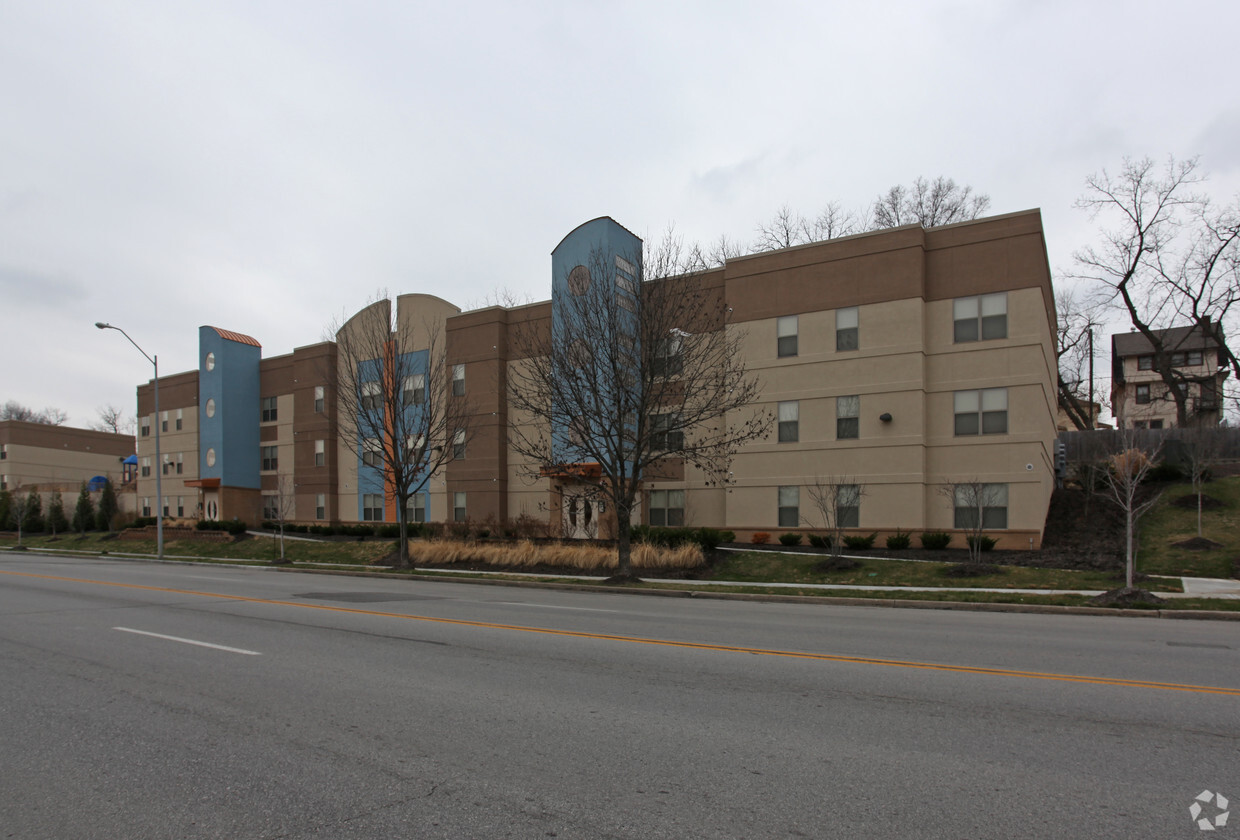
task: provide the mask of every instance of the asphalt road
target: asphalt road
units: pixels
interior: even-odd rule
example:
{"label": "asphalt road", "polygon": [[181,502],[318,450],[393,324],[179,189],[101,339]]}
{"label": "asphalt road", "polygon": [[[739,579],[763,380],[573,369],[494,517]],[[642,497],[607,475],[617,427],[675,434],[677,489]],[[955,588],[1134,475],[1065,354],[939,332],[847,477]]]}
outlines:
{"label": "asphalt road", "polygon": [[[1240,835],[1240,623],[839,607],[575,593],[464,584],[381,580],[231,568],[5,555],[0,556],[0,838],[878,838],[1158,838]],[[1208,789],[1234,801],[1232,823],[1206,836],[1189,815],[1194,798]],[[1212,801],[1200,816],[1219,815]]]}

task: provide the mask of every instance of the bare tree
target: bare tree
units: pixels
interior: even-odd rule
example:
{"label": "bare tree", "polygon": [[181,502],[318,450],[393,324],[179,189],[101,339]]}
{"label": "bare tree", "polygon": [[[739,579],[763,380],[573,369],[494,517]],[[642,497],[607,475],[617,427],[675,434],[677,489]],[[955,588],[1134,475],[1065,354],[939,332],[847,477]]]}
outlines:
{"label": "bare tree", "polygon": [[779,208],[771,219],[758,225],[756,239],[753,244],[753,251],[767,251],[831,239],[859,232],[864,229],[864,220],[857,213],[844,209],[840,203],[832,201],[828,203],[816,217],[808,218],[793,210],[786,204]]}
{"label": "bare tree", "polygon": [[18,481],[10,491],[10,516],[17,532],[17,548],[22,549],[23,528],[32,506],[33,493],[22,493],[22,483]]}
{"label": "bare tree", "polygon": [[1200,426],[1192,427],[1176,430],[1174,438],[1178,445],[1181,455],[1188,470],[1197,504],[1197,537],[1203,537],[1203,501],[1204,487],[1212,466],[1221,458],[1223,447],[1223,429]]}
{"label": "bare tree", "polygon": [[36,411],[14,400],[8,400],[0,409],[0,420],[11,420],[58,426],[64,424],[68,418],[67,413],[62,410],[50,407],[40,411]]}
{"label": "bare tree", "polygon": [[1056,348],[1058,375],[1057,389],[1059,406],[1078,430],[1094,429],[1097,423],[1093,362],[1093,344],[1095,332],[1101,324],[1097,305],[1086,302],[1075,289],[1062,288],[1055,295],[1057,321]]}
{"label": "bare tree", "polygon": [[117,434],[133,434],[136,424],[135,419],[131,416],[127,416],[123,410],[110,404],[96,409],[99,418],[97,422],[91,424],[90,429]]}
{"label": "bare tree", "polygon": [[954,223],[978,218],[990,207],[990,199],[988,195],[974,193],[971,186],[957,184],[953,179],[939,176],[931,181],[919,176],[911,186],[895,185],[885,193],[879,195],[871,209],[869,228],[878,229],[913,224],[930,227]]}
{"label": "bare tree", "polygon": [[1007,508],[1007,485],[982,482],[978,477],[946,482],[940,486],[939,493],[952,505],[954,513],[954,527],[965,532],[970,562],[978,565],[987,540],[983,531],[988,528],[1005,528],[1007,523],[993,521],[998,512]]}
{"label": "bare tree", "polygon": [[841,553],[844,529],[848,527],[856,527],[860,524],[856,520],[859,514],[860,500],[865,494],[865,488],[855,477],[845,475],[841,476],[816,476],[812,483],[806,486],[813,505],[823,522],[823,528],[831,534],[831,546],[832,556],[838,558]]}
{"label": "bare tree", "polygon": [[[1087,190],[1075,204],[1102,222],[1099,244],[1087,246],[1075,254],[1080,276],[1097,284],[1102,295],[1116,302],[1153,349],[1152,366],[1166,387],[1167,398],[1175,402],[1177,425],[1184,428],[1192,421],[1188,383],[1193,380],[1173,362],[1170,338],[1161,329],[1185,320],[1218,345],[1218,367],[1231,369],[1233,383],[1240,379],[1240,361],[1227,341],[1226,330],[1240,308],[1240,203],[1216,210],[1208,197],[1194,191],[1204,180],[1195,158],[1178,162],[1170,157],[1161,172],[1150,159],[1125,159],[1118,175],[1103,171],[1086,179]],[[1214,375],[1209,376],[1209,386],[1213,389]]]}
{"label": "bare tree", "polygon": [[291,474],[281,472],[276,476],[276,491],[273,498],[274,506],[270,511],[276,515],[271,519],[277,524],[279,545],[279,563],[286,563],[285,548],[285,525],[295,518],[296,501],[294,480]]}
{"label": "bare tree", "polygon": [[[511,408],[529,421],[511,425],[510,447],[533,465],[531,472],[575,482],[584,496],[611,506],[618,528],[618,578],[631,578],[630,527],[643,482],[672,458],[703,471],[710,483],[726,481],[727,467],[739,445],[767,434],[771,420],[769,413],[748,410],[760,394],[757,379],[745,368],[741,331],[725,329],[727,308],[720,289],[706,284],[702,275],[681,273],[692,255],[671,232],[644,254],[611,254],[595,248],[587,266],[576,266],[567,279],[574,292],[564,295],[549,331],[533,325],[514,331],[514,343],[523,361],[510,370],[507,381]],[[626,291],[616,279],[620,262],[633,271]]]}
{"label": "bare tree", "polygon": [[1109,458],[1109,469],[1102,473],[1103,494],[1119,507],[1125,517],[1125,537],[1126,589],[1132,589],[1134,581],[1136,526],[1139,520],[1158,500],[1160,493],[1150,491],[1144,484],[1146,477],[1158,458],[1160,447],[1153,444],[1148,436],[1141,436],[1133,429],[1119,429],[1117,433],[1121,450]]}
{"label": "bare tree", "polygon": [[409,503],[414,494],[425,490],[430,480],[453,456],[454,448],[464,446],[471,435],[470,412],[466,397],[453,394],[453,373],[446,361],[442,320],[421,320],[401,312],[386,295],[380,295],[367,307],[334,330],[337,347],[337,435],[358,455],[362,471],[371,470],[376,483],[381,482],[385,499],[396,502],[400,536],[398,564],[404,568],[412,565],[408,547]]}

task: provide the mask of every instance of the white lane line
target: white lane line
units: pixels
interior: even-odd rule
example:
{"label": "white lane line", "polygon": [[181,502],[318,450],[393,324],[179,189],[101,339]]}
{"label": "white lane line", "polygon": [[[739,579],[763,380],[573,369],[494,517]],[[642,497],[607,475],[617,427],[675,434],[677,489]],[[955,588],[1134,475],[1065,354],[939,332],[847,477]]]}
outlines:
{"label": "white lane line", "polygon": [[556,609],[576,611],[581,611],[611,613],[621,612],[619,610],[592,608],[587,608],[537,604],[518,602],[492,602],[504,605],[508,605],[539,609]]}
{"label": "white lane line", "polygon": [[245,655],[262,655],[258,652],[225,646],[205,642],[123,627],[113,627],[114,630],[163,639],[208,648]]}

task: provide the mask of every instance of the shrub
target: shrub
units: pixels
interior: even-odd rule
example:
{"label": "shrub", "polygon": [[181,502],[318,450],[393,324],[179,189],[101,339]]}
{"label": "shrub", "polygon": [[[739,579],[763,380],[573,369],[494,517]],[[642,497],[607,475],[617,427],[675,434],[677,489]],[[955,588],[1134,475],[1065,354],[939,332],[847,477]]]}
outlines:
{"label": "shrub", "polygon": [[478,539],[486,539],[490,536],[491,532],[489,528],[483,527],[477,530],[476,535]]}
{"label": "shrub", "polygon": [[886,539],[886,545],[888,549],[898,550],[907,549],[911,546],[911,534],[898,530],[893,534],[889,535]]}
{"label": "shrub", "polygon": [[720,539],[721,543],[734,543],[736,539],[736,535],[734,531],[728,530],[720,531]]}
{"label": "shrub", "polygon": [[875,532],[865,536],[845,536],[843,539],[846,547],[856,550],[868,549],[872,548],[877,537],[877,533]]}
{"label": "shrub", "polygon": [[1149,469],[1145,477],[1145,481],[1150,482],[1169,482],[1182,481],[1185,477],[1185,473],[1178,465],[1164,461],[1155,465]]}
{"label": "shrub", "polygon": [[920,535],[919,539],[923,548],[929,550],[939,550],[946,549],[949,545],[952,538],[950,533],[938,531],[932,532],[925,532]]}
{"label": "shrub", "polygon": [[400,537],[400,526],[393,524],[378,526],[375,530],[377,536],[386,539],[394,539]]}
{"label": "shrub", "polygon": [[675,548],[685,545],[697,545],[704,552],[712,551],[724,540],[722,532],[711,528],[680,528],[651,526],[643,524],[630,527],[630,540],[634,545],[643,544]]}
{"label": "shrub", "polygon": [[771,535],[767,532],[755,532],[750,539],[753,544],[761,545],[769,542]]}
{"label": "shrub", "polygon": [[[996,539],[983,535],[977,538],[977,542],[980,547],[980,551],[984,552],[992,550],[997,543]],[[975,541],[974,537],[970,536],[965,539],[970,548],[974,547]]]}
{"label": "shrub", "polygon": [[810,534],[808,537],[809,544],[813,547],[821,549],[827,549],[831,548],[833,540],[831,535]]}
{"label": "shrub", "polygon": [[[197,530],[204,531],[215,531],[224,530],[224,526],[220,522],[213,520],[199,520],[195,526]],[[144,527],[149,524],[155,524],[155,519],[152,517],[139,517],[134,520],[134,527]]]}
{"label": "shrub", "polygon": [[796,546],[801,544],[803,538],[801,533],[783,533],[778,538],[780,543],[785,546]]}
{"label": "shrub", "polygon": [[245,522],[238,520],[233,520],[225,524],[224,529],[231,535],[237,535],[244,534],[247,529],[247,525]]}

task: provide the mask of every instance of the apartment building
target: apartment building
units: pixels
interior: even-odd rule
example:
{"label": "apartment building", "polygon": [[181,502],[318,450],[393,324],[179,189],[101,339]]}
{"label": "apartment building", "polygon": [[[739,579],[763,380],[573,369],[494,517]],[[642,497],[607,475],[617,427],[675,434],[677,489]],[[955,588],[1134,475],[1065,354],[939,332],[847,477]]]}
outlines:
{"label": "apartment building", "polygon": [[[1133,332],[1112,335],[1112,411],[1118,428],[1169,429],[1177,425],[1177,411],[1174,397],[1157,369],[1153,344],[1141,333]],[[1195,326],[1183,326],[1155,331],[1168,355],[1179,387],[1186,392],[1190,424],[1217,426],[1221,419],[1223,385],[1229,371],[1221,359],[1217,342]]]}
{"label": "apartment building", "polygon": [[[722,484],[679,464],[647,477],[639,519],[656,524],[709,525],[747,534],[821,528],[809,492],[817,482],[844,479],[854,490],[841,520],[860,533],[955,529],[968,514],[944,488],[967,480],[987,487],[986,527],[1009,549],[1038,546],[1054,481],[1053,459],[1056,419],[1053,292],[1039,211],[1034,210],[930,229],[908,226],[731,259],[723,266],[695,277],[727,301],[726,328],[741,342],[745,361],[762,386],[759,406],[776,419],[767,438],[742,446]],[[160,380],[161,416],[154,417],[151,386],[139,387],[139,459],[151,456],[150,426],[168,423],[163,508],[169,515],[259,521],[292,494],[291,518],[301,522],[396,521],[395,505],[382,475],[362,451],[336,434],[336,342],[299,348],[289,355],[263,360],[258,340],[212,327],[202,327],[199,370]],[[567,477],[547,473],[521,457],[511,444],[512,411],[506,391],[512,370],[529,351],[514,336],[534,329],[550,334],[582,254],[601,247],[640,255],[640,240],[606,216],[571,231],[552,253],[551,300],[519,307],[493,307],[467,312],[432,294],[399,295],[394,318],[432,325],[443,338],[452,391],[469,398],[470,440],[410,505],[415,520],[501,522],[530,516],[566,536],[609,536],[607,512],[586,510]],[[138,491],[148,507],[155,493],[145,468]],[[632,284],[642,268],[628,261],[617,282]]]}
{"label": "apartment building", "polygon": [[127,475],[125,460],[134,454],[134,436],[128,435],[12,420],[0,421],[0,489],[27,493],[33,490],[41,495],[45,508],[53,491],[60,491],[67,505],[71,505],[84,482],[98,486],[101,479],[110,479],[118,493],[118,504],[127,511],[127,495],[123,491]]}

